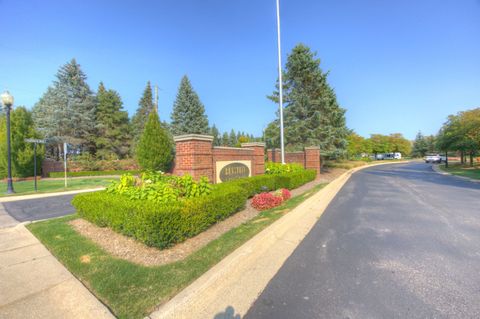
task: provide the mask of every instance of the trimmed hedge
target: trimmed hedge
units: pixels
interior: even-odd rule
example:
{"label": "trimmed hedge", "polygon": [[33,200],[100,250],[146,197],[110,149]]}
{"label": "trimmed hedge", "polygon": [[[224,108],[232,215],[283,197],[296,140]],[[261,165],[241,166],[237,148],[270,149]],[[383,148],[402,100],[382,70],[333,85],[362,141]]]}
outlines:
{"label": "trimmed hedge", "polygon": [[[77,177],[96,176],[117,175],[121,175],[129,173],[133,175],[139,174],[142,171],[138,170],[115,170],[111,171],[87,171],[71,172],[67,172],[67,177]],[[49,175],[50,178],[63,178],[64,176],[64,172],[50,172]]]}
{"label": "trimmed hedge", "polygon": [[76,195],[72,202],[80,216],[101,227],[107,226],[118,232],[135,238],[150,246],[165,248],[182,241],[203,231],[216,222],[222,220],[243,208],[245,204],[247,196],[246,192],[234,185],[222,185],[209,195],[184,200],[174,205],[159,205],[147,200],[132,200],[125,196],[116,194],[110,194],[104,191]]}
{"label": "trimmed hedge", "polygon": [[243,208],[248,198],[267,189],[272,190],[282,188],[293,189],[315,179],[317,173],[313,170],[302,170],[304,171],[275,175],[260,175],[248,178],[244,178],[214,185],[212,191],[209,195],[185,199],[169,205],[160,205],[148,200],[132,200],[124,195],[108,193],[104,191],[81,194],[74,197],[72,203],[81,217],[101,227],[107,226],[120,233],[133,237],[147,245],[162,248],[166,248],[196,235],[205,230],[215,223],[228,217]]}

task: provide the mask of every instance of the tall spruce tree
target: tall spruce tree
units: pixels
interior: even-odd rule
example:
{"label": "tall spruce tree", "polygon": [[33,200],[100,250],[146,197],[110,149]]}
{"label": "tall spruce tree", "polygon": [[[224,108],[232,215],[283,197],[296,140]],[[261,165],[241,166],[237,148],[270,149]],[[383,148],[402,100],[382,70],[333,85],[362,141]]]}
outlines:
{"label": "tall spruce tree", "polygon": [[171,117],[171,127],[173,135],[192,134],[207,134],[209,131],[208,120],[206,115],[204,106],[201,102],[197,94],[194,90],[187,76],[184,76],[181,81],[175,102],[174,101],[173,111]]}
{"label": "tall spruce tree", "polygon": [[63,141],[78,144],[84,150],[95,152],[95,146],[93,141],[95,132],[95,124],[94,119],[96,103],[95,98],[86,81],[86,76],[74,58],[70,62],[62,66],[57,73],[53,85],[49,87],[42,97],[35,105],[33,109],[34,120],[37,127],[45,137],[58,141],[59,149]]}
{"label": "tall spruce tree", "polygon": [[97,135],[95,139],[96,151],[97,158],[106,159],[112,157],[123,158],[129,153],[130,141],[130,134],[128,113],[123,110],[123,104],[121,98],[117,92],[111,89],[107,90],[102,82],[99,85],[97,93],[97,104],[95,116],[96,122],[96,129]]}
{"label": "tall spruce tree", "polygon": [[216,146],[220,146],[221,144],[221,140],[219,130],[215,127],[217,126],[213,125],[210,130],[210,133],[213,137],[213,145]]}
{"label": "tall spruce tree", "polygon": [[235,147],[237,143],[237,137],[235,132],[234,129],[231,129],[229,136],[229,141],[228,145],[232,147]]}
{"label": "tall spruce tree", "polygon": [[133,144],[137,144],[144,130],[149,115],[154,108],[153,98],[151,85],[149,80],[148,81],[141,98],[139,102],[139,105],[134,116],[133,116],[131,122],[132,126]]}
{"label": "tall spruce tree", "polygon": [[221,146],[228,146],[229,144],[230,139],[229,138],[229,134],[226,132],[224,132],[222,136],[221,142]]}
{"label": "tall spruce tree", "polygon": [[[285,110],[284,111],[285,141],[287,149],[300,149],[306,146],[320,146],[322,155],[335,157],[342,155],[345,151],[348,132],[345,121],[345,110],[339,106],[334,91],[327,82],[328,73],[324,73],[320,67],[320,60],[316,58],[316,54],[303,44],[298,44],[288,56],[283,77],[284,78],[283,89]],[[273,130],[273,126],[278,126],[278,119],[270,124],[267,130],[271,141],[278,141],[278,129]],[[278,103],[278,89],[269,98]]]}
{"label": "tall spruce tree", "polygon": [[151,112],[148,117],[148,121],[145,125],[144,131],[140,138],[138,145],[136,149],[136,153],[139,164],[143,170],[158,170],[167,171],[170,169],[173,158],[173,145],[167,132],[161,123],[157,112]]}

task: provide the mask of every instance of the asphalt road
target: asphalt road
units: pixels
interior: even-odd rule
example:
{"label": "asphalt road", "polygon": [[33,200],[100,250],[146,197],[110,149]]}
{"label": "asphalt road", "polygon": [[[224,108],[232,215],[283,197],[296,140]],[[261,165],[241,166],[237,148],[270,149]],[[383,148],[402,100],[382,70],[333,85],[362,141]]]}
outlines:
{"label": "asphalt road", "polygon": [[75,195],[62,195],[60,196],[48,197],[35,199],[23,200],[1,203],[8,214],[20,222],[40,220],[72,214],[76,211],[70,203],[72,199]]}
{"label": "asphalt road", "polygon": [[269,318],[281,319],[326,318],[480,318],[480,184],[438,174],[432,171],[430,164],[412,163],[372,167],[354,174],[331,203],[319,221],[270,282],[244,318],[254,319]]}

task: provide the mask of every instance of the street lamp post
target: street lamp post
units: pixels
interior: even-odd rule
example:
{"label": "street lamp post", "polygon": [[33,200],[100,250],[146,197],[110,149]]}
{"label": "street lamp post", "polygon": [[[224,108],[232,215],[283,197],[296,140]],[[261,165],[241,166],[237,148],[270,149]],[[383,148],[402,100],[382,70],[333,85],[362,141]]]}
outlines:
{"label": "street lamp post", "polygon": [[11,144],[10,121],[10,112],[13,105],[14,99],[12,95],[6,90],[1,96],[1,100],[5,110],[6,114],[7,141],[7,175],[8,173],[7,182],[7,194],[11,194],[15,193],[14,191],[12,178],[11,165]]}

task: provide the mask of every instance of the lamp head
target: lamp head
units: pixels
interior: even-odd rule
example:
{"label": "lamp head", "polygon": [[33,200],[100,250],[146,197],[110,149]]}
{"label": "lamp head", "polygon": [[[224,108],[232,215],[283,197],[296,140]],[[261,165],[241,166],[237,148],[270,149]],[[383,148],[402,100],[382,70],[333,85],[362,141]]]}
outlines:
{"label": "lamp head", "polygon": [[9,108],[13,105],[14,101],[14,97],[8,92],[10,91],[6,91],[0,95],[1,101],[3,105],[5,108]]}

